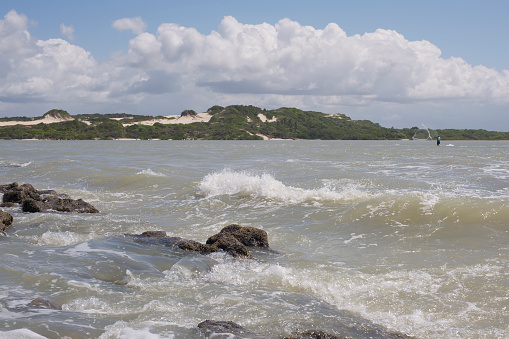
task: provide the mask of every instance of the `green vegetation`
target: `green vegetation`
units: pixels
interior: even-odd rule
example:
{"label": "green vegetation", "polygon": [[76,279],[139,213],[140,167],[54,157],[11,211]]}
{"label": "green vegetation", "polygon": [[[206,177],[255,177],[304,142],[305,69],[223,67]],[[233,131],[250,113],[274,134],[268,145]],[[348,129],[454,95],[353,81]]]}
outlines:
{"label": "green vegetation", "polygon": [[[428,136],[428,132],[417,127],[400,129],[386,128],[367,120],[355,121],[343,114],[328,114],[285,107],[274,110],[267,110],[252,106],[234,105],[226,107],[214,106],[206,111],[212,116],[209,122],[198,122],[187,124],[168,124],[154,123],[153,126],[137,124],[142,121],[165,118],[161,116],[157,117],[122,113],[108,114],[83,114],[71,116],[64,110],[51,110],[42,117],[50,117],[68,119],[68,121],[48,124],[41,123],[34,125],[15,125],[0,127],[0,139],[36,139],[81,140],[129,138],[146,140],[150,139],[177,140],[189,139],[210,140],[262,140],[262,135],[271,138],[296,139],[345,140],[391,140],[419,138],[425,140]],[[509,132],[495,132],[483,130],[465,130],[445,129],[433,132],[433,137],[438,133],[445,140],[509,140]],[[43,118],[4,118],[0,121],[36,121]],[[181,114],[195,116],[196,112],[192,110],[186,110]]]}

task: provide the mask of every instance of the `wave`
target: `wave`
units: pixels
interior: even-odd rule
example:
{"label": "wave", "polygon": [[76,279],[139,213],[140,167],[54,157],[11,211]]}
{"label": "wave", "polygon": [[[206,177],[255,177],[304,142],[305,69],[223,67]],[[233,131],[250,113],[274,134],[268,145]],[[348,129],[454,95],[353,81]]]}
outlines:
{"label": "wave", "polygon": [[29,166],[32,162],[26,162],[10,161],[2,160],[4,161],[0,161],[0,167],[25,167]]}
{"label": "wave", "polygon": [[200,192],[207,197],[211,197],[223,195],[236,195],[242,197],[257,197],[290,203],[315,202],[345,202],[363,200],[368,199],[371,195],[361,190],[354,184],[347,185],[338,189],[329,183],[325,183],[323,187],[316,189],[305,189],[286,185],[269,174],[254,175],[243,171],[234,171],[225,169],[220,172],[213,173],[206,175],[199,185]]}
{"label": "wave", "polygon": [[158,172],[154,172],[152,169],[148,168],[149,169],[146,169],[136,173],[138,175],[142,175],[152,177],[166,177],[166,175],[162,173]]}

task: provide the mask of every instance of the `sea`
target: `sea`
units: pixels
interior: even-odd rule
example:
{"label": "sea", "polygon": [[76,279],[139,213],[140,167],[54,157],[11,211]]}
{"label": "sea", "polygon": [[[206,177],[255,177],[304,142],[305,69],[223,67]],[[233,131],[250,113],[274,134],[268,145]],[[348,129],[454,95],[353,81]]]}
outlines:
{"label": "sea", "polygon": [[[0,184],[29,183],[39,190],[51,189],[91,203],[101,212],[94,214],[56,212],[22,213],[19,206],[0,208],[14,217],[13,223],[0,238],[0,338],[251,338],[284,338],[303,330],[318,330],[347,338],[388,338],[396,332],[417,338],[509,338],[509,141],[442,141],[440,148],[432,141],[314,141],[292,140],[247,141],[170,141],[154,140],[66,141],[0,141]],[[224,253],[200,254],[158,244],[137,242],[132,235],[148,231],[165,231],[168,235],[203,242],[231,223],[266,230],[271,250],[252,250],[254,259],[234,258]],[[211,333],[197,327],[204,320],[231,321],[242,326],[248,334]],[[37,297],[53,304],[55,308],[32,306]]]}

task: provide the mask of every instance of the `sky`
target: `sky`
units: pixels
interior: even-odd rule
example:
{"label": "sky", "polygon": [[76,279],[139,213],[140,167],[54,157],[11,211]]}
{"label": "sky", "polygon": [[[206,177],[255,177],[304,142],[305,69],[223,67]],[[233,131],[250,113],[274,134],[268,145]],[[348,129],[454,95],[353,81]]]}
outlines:
{"label": "sky", "polygon": [[509,0],[431,0],[424,1],[402,0],[313,0],[262,0],[254,1],[232,0],[97,0],[81,1],[55,0],[1,0],[0,5],[0,117],[39,116],[52,109],[64,109],[71,114],[98,113],[130,113],[156,116],[178,114],[187,109],[203,112],[215,105],[252,105],[262,108],[296,107],[304,110],[345,114],[355,120],[367,119],[386,127],[400,128],[426,125],[429,129],[466,128],[509,131]]}

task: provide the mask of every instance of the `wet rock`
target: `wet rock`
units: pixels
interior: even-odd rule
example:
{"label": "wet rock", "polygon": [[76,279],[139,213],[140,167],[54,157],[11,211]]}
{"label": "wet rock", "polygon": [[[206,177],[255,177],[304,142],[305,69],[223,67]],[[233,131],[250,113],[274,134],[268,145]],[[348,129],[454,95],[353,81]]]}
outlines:
{"label": "wet rock", "polygon": [[47,300],[41,298],[37,298],[33,300],[26,306],[33,308],[35,308],[50,309],[61,310],[62,308]]}
{"label": "wet rock", "polygon": [[18,187],[18,183],[17,182],[13,182],[15,183],[7,184],[0,185],[0,193],[5,193],[5,192],[14,188]]}
{"label": "wet rock", "polygon": [[14,204],[18,204],[22,205],[22,211],[31,213],[42,212],[49,209],[64,212],[89,213],[97,213],[99,212],[95,207],[81,199],[76,200],[72,199],[66,194],[59,194],[53,190],[44,190],[38,191],[30,184],[19,185],[15,181],[15,183],[4,185],[0,185],[0,193],[3,193],[2,204],[10,207]]}
{"label": "wet rock", "polygon": [[47,208],[62,212],[92,213],[97,213],[99,212],[95,207],[81,199],[74,200],[74,199],[65,198],[63,199],[56,196],[51,195],[43,199],[44,204]]}
{"label": "wet rock", "polygon": [[17,183],[13,183],[11,188],[7,190],[4,190],[4,194],[2,200],[5,203],[11,202],[13,203],[17,203],[21,204],[24,200],[28,199],[41,200],[41,198],[39,194],[32,185],[28,184],[24,184],[20,186],[17,185]]}
{"label": "wet rock", "polygon": [[198,324],[198,328],[211,332],[216,333],[228,333],[238,335],[247,333],[247,331],[241,326],[231,321],[222,321],[210,320],[206,320]]}
{"label": "wet rock", "polygon": [[150,237],[166,237],[167,235],[165,231],[146,231],[142,233],[141,236]]}
{"label": "wet rock", "polygon": [[269,248],[268,237],[266,231],[257,228],[251,227],[244,227],[236,224],[232,224],[223,228],[219,233],[209,238],[206,243],[209,244],[213,244],[226,234],[230,235],[237,239],[241,243],[246,246],[251,247],[262,247]]}
{"label": "wet rock", "polygon": [[0,211],[0,233],[4,233],[5,229],[12,224],[13,220],[13,219],[12,215],[8,213],[1,210]]}
{"label": "wet rock", "polygon": [[298,332],[293,335],[289,337],[285,337],[282,339],[341,339],[346,337],[340,337],[318,330],[305,330],[307,331]]}
{"label": "wet rock", "polygon": [[42,212],[45,208],[45,206],[43,202],[34,200],[34,199],[29,198],[25,200],[24,200],[22,204],[22,211],[31,213]]}
{"label": "wet rock", "polygon": [[3,201],[0,205],[0,207],[12,207],[16,206],[16,204],[12,202],[7,202],[3,203]]}
{"label": "wet rock", "polygon": [[[215,249],[224,251],[235,257],[253,258],[247,247],[239,241],[236,237],[231,234],[227,233],[220,233],[215,235],[208,239],[206,245],[210,247]],[[209,239],[213,238],[213,240]]]}
{"label": "wet rock", "polygon": [[249,331],[237,323],[230,321],[225,321],[207,320],[198,324],[198,328],[199,328],[208,332],[210,338],[215,337],[221,337],[229,338],[233,335],[237,338],[251,338],[298,339],[339,339],[354,338],[389,339],[416,339],[414,338],[398,332],[385,331],[367,332],[358,333],[352,337],[351,333],[342,335],[343,334],[337,335],[314,329],[310,330],[300,330],[288,337],[283,337],[272,334],[256,334]]}
{"label": "wet rock", "polygon": [[268,248],[267,232],[253,227],[244,227],[234,224],[224,228],[217,234],[209,238],[205,245],[199,242],[178,237],[170,237],[163,231],[146,231],[139,235],[135,235],[138,241],[160,244],[167,246],[175,246],[183,250],[197,252],[203,254],[207,254],[215,252],[226,252],[233,257],[242,258],[254,258],[247,247],[261,247]]}
{"label": "wet rock", "polygon": [[175,245],[179,248],[186,251],[191,251],[198,252],[202,254],[206,254],[214,252],[217,252],[218,250],[212,247],[193,240],[182,239],[178,241],[177,241]]}

